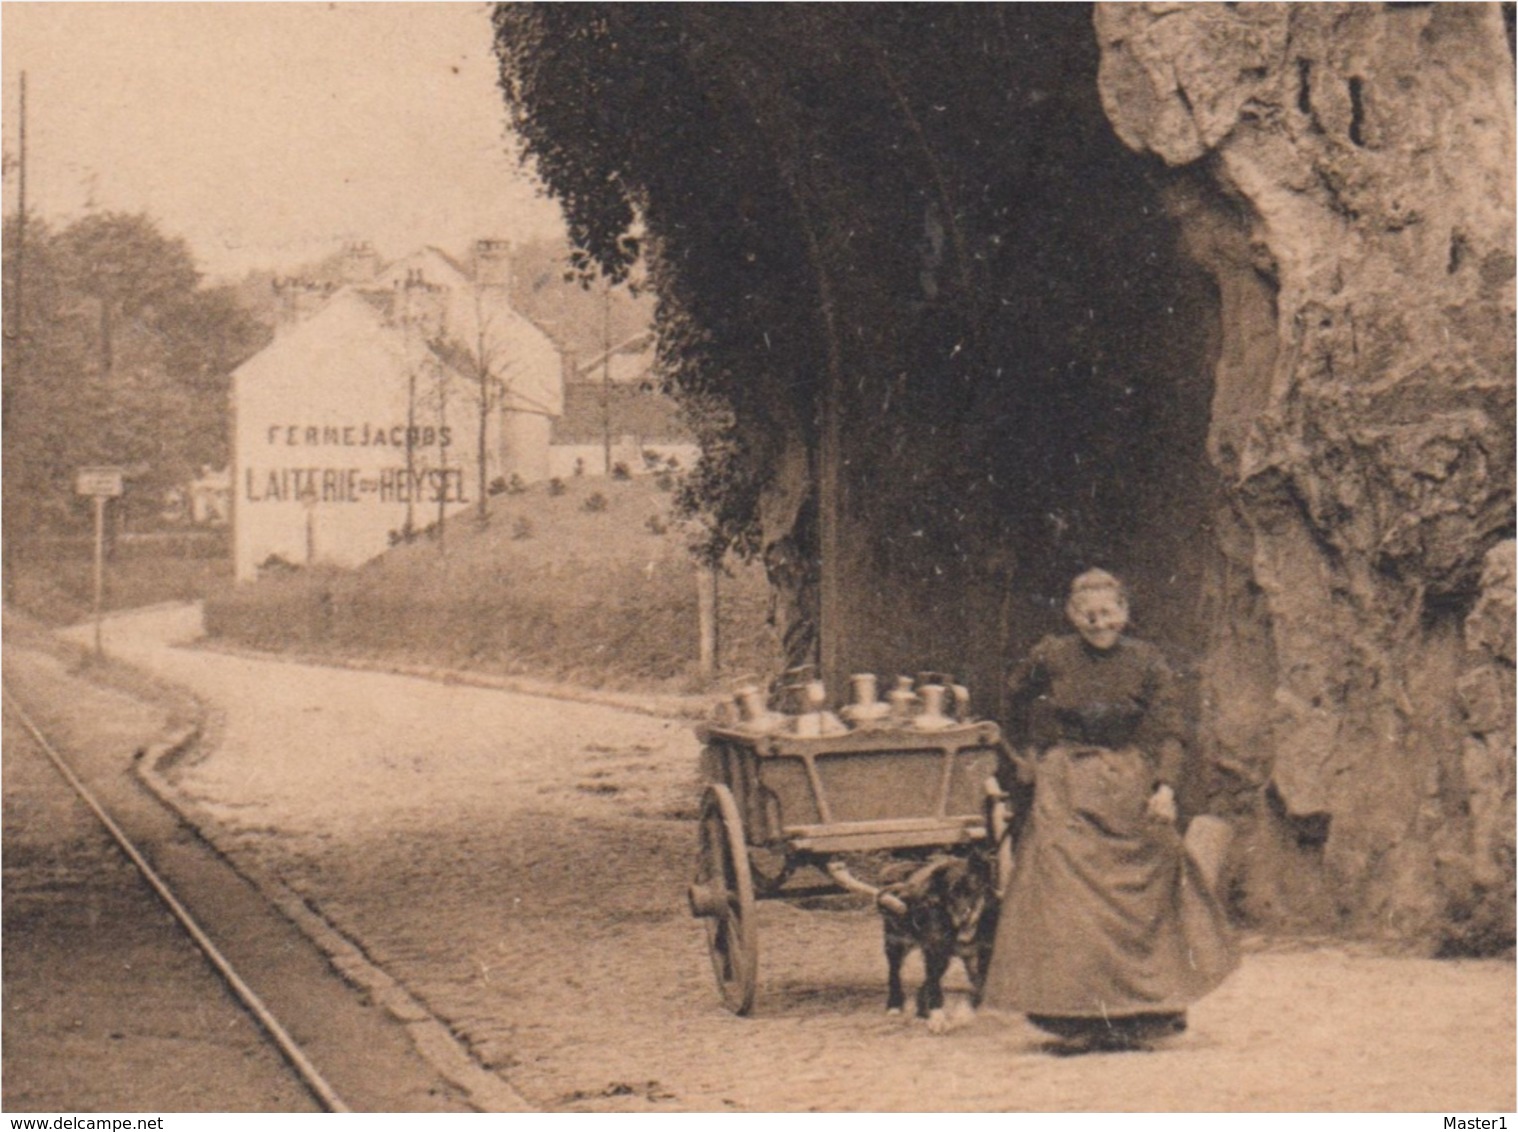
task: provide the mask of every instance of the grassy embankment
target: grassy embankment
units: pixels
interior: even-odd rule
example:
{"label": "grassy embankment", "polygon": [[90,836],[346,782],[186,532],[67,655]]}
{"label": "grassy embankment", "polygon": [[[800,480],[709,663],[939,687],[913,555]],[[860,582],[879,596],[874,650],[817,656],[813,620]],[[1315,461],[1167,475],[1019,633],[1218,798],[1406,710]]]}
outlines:
{"label": "grassy embankment", "polygon": [[[470,515],[450,518],[442,539],[430,534],[354,570],[306,569],[219,591],[206,602],[206,628],[212,636],[257,647],[306,654],[377,657],[403,662],[508,674],[529,674],[597,687],[679,692],[700,690],[695,570],[679,529],[653,530],[668,521],[670,496],[647,477],[626,481],[589,478],[566,480],[561,496],[538,483],[522,494],[494,496],[488,525],[481,529]],[[742,565],[719,581],[719,680],[740,672],[764,672],[773,665],[772,634],[764,625],[768,597],[761,569]]]}
{"label": "grassy embankment", "polygon": [[[225,587],[230,582],[229,531],[183,534],[157,533],[115,538],[108,547],[101,605],[105,611],[129,609],[170,601],[196,600]],[[16,537],[11,583],[14,609],[53,627],[86,621],[94,612],[94,541],[88,533],[35,539]]]}

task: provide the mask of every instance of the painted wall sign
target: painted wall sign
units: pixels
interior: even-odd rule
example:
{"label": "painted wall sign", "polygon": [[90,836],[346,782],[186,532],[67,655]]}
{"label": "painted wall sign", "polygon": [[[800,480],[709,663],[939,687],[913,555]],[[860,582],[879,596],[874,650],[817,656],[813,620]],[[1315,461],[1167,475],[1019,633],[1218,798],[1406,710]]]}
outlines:
{"label": "painted wall sign", "polygon": [[468,503],[464,468],[409,468],[400,466],[377,469],[309,467],[246,468],[244,476],[244,501],[251,503],[285,502],[344,503],[353,504],[368,501],[383,503],[427,502],[434,503]]}
{"label": "painted wall sign", "polygon": [[266,426],[267,444],[291,447],[312,447],[323,446],[412,448],[449,447],[453,442],[451,426],[408,426],[404,424],[387,425],[365,423],[357,425],[272,424]]}
{"label": "painted wall sign", "polygon": [[[432,459],[454,444],[452,425],[365,424],[268,424],[263,429],[271,465],[249,464],[243,468],[242,499],[249,503],[357,504],[362,502],[463,504],[471,502],[466,493],[464,468],[431,467]],[[289,450],[333,447],[396,450],[394,455],[374,453],[388,460],[407,459],[405,464],[374,467],[292,466],[283,462],[293,455]]]}

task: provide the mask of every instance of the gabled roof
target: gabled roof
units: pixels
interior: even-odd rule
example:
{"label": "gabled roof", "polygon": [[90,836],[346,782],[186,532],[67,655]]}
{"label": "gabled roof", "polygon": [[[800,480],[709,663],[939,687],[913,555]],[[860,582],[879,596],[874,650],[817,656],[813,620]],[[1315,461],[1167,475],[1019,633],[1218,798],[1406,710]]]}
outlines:
{"label": "gabled roof", "polygon": [[437,364],[436,356],[421,343],[411,340],[387,319],[382,304],[348,286],[337,291],[320,309],[278,334],[271,343],[233,371],[234,381],[309,381],[309,371],[287,364],[294,359],[342,359],[366,352],[384,356],[398,368],[430,362]]}
{"label": "gabled roof", "polygon": [[[505,386],[503,405],[506,410],[555,416],[563,411],[561,357],[551,338],[514,308],[504,287],[476,285],[470,273],[443,250],[429,245],[388,265],[367,288],[377,295],[395,295],[412,282],[443,290],[444,317],[443,335],[455,348],[443,351],[451,357],[472,356],[483,346],[486,364]],[[466,368],[473,374],[473,363]]]}
{"label": "gabled roof", "polygon": [[366,287],[390,289],[404,284],[412,273],[419,272],[422,280],[429,284],[449,287],[468,288],[473,284],[470,274],[452,257],[441,249],[428,245],[385,266]]}
{"label": "gabled roof", "polygon": [[[503,387],[502,409],[557,417],[563,410],[563,363],[557,347],[549,336],[512,306],[505,286],[476,286],[471,273],[443,249],[428,245],[385,266],[372,280],[341,288],[312,313],[281,332],[273,344],[243,366],[254,381],[269,364],[264,354],[277,357],[291,350],[321,352],[320,345],[339,337],[353,349],[362,349],[361,339],[372,336],[394,340],[394,350],[420,350],[431,363],[444,365],[449,372],[475,381],[478,376],[474,355],[483,350],[486,365]],[[399,330],[398,313],[404,309],[429,311],[429,335],[438,334],[443,344],[433,351]],[[410,290],[419,284],[426,285],[421,293]]]}
{"label": "gabled roof", "polygon": [[616,383],[634,383],[655,381],[656,350],[654,332],[649,330],[635,335],[601,353],[583,361],[578,360],[570,381],[601,381],[607,378]]}

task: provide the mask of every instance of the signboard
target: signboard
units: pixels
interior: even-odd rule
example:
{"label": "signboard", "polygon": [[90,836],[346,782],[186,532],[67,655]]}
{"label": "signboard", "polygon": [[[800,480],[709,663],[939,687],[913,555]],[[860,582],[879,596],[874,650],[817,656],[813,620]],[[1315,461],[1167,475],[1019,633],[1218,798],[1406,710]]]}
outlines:
{"label": "signboard", "polygon": [[101,498],[113,498],[123,495],[123,470],[117,467],[88,467],[79,469],[76,473],[76,494]]}

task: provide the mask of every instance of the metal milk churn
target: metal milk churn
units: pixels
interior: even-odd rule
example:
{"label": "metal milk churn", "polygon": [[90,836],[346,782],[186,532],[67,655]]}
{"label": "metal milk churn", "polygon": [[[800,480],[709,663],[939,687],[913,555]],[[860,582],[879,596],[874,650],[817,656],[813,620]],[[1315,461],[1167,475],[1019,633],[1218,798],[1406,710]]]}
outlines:
{"label": "metal milk churn", "polygon": [[934,683],[923,685],[917,689],[922,701],[922,711],[913,719],[913,726],[921,730],[938,730],[952,725],[954,721],[944,712],[949,693],[948,686]]}
{"label": "metal milk churn", "polygon": [[840,710],[840,714],[846,723],[854,727],[867,726],[880,721],[891,714],[891,705],[878,699],[877,677],[870,673],[860,673],[850,676],[851,702]]}
{"label": "metal milk churn", "polygon": [[916,714],[919,703],[918,697],[912,686],[912,678],[898,675],[895,688],[888,692],[889,714],[892,721],[903,726],[907,725]]}

